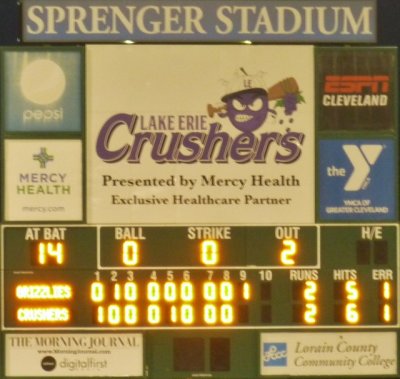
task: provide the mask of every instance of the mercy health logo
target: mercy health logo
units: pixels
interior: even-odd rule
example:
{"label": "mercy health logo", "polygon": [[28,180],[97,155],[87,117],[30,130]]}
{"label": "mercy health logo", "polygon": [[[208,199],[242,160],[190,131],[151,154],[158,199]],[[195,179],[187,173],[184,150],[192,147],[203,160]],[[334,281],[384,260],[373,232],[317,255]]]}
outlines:
{"label": "mercy health logo", "polygon": [[385,145],[364,144],[359,146],[355,145],[343,145],[343,149],[347,156],[353,167],[352,173],[344,187],[344,191],[358,191],[366,188],[370,181],[369,175],[372,167],[376,162],[380,155]]}
{"label": "mercy health logo", "polygon": [[389,79],[389,75],[328,75],[325,76],[324,91],[322,102],[323,106],[332,107],[367,107],[388,106]]}
{"label": "mercy health logo", "polygon": [[278,342],[276,343],[263,343],[263,367],[287,367],[287,356],[288,354],[287,343]]}
{"label": "mercy health logo", "polygon": [[320,218],[328,220],[393,220],[396,215],[397,203],[395,194],[397,165],[396,165],[394,140],[389,139],[381,139],[377,140],[320,140],[319,151],[320,151],[319,168]]}

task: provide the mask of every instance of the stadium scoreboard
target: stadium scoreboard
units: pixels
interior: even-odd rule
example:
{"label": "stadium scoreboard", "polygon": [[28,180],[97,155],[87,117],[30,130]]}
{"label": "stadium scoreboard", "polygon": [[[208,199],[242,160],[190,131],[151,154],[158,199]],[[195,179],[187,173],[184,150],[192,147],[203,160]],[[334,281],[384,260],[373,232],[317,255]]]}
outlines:
{"label": "stadium scoreboard", "polygon": [[363,47],[165,45],[88,45],[84,47],[4,47],[1,51],[2,112],[1,117],[2,156],[1,295],[2,375],[8,377],[59,377],[220,378],[245,379],[273,376],[354,376],[361,375],[398,377],[399,309],[398,131],[397,124],[397,52],[395,48]]}
{"label": "stadium scoreboard", "polygon": [[108,328],[113,327],[147,329],[158,328],[212,327],[247,328],[326,326],[394,326],[398,320],[396,299],[397,229],[395,225],[375,226],[316,226],[246,227],[94,227],[65,226],[3,227],[5,252],[4,265],[5,304],[9,304],[4,317],[5,328],[29,327]]}

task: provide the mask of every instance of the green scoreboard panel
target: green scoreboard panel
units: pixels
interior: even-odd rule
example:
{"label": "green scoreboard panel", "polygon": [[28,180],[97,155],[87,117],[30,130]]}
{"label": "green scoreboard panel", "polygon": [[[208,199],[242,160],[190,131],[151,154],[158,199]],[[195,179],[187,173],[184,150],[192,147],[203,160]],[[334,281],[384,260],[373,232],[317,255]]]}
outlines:
{"label": "green scoreboard panel", "polygon": [[[376,226],[333,226],[319,225],[311,227],[290,226],[280,227],[137,227],[7,227],[3,229],[6,254],[4,264],[4,303],[8,305],[4,317],[4,326],[8,328],[28,327],[109,328],[115,327],[134,329],[174,328],[174,329],[215,327],[233,329],[294,327],[371,326],[392,326],[397,324],[396,292],[397,288],[397,229],[396,225]],[[205,236],[218,236],[219,239],[204,239]]]}
{"label": "green scoreboard panel", "polygon": [[[54,331],[95,332],[86,338],[92,352],[108,344],[100,331],[115,332],[116,341],[128,331],[141,335],[146,348],[142,359],[155,378],[182,377],[191,372],[210,373],[218,377],[258,377],[260,364],[241,365],[243,360],[251,362],[260,355],[260,335],[274,336],[274,332],[284,330],[310,334],[309,330],[329,330],[332,336],[345,338],[349,330],[392,330],[398,326],[397,276],[398,248],[398,226],[394,224],[374,225],[332,225],[321,224],[312,226],[275,226],[233,227],[225,226],[157,227],[123,226],[3,226],[4,249],[3,294],[3,326],[7,333],[7,342],[18,348],[38,341],[37,333],[32,335],[32,330],[42,330],[43,348],[71,346],[69,333],[53,335]],[[369,350],[372,345],[353,341],[353,349]],[[270,352],[270,361],[282,359]]]}
{"label": "green scoreboard panel", "polygon": [[212,378],[249,379],[292,376],[305,377],[399,377],[399,271],[397,80],[397,52],[395,48],[362,47],[355,48],[299,46],[156,46],[88,45],[84,47],[54,47],[2,48],[1,53],[2,96],[1,133],[3,185],[1,239],[1,377],[130,377],[157,379]]}

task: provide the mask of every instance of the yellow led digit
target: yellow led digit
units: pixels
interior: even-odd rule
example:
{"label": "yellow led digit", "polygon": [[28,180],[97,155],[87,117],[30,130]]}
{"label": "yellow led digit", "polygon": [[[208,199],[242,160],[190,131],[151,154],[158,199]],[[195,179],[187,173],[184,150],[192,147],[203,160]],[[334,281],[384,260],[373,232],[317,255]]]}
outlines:
{"label": "yellow led digit", "polygon": [[215,324],[217,320],[217,313],[216,306],[211,304],[206,304],[204,307],[203,317],[206,324]]}
{"label": "yellow led digit", "polygon": [[59,265],[64,264],[64,245],[60,242],[55,243],[49,242],[40,242],[38,248],[39,252],[38,257],[38,262],[40,265],[44,265],[48,264],[48,260],[49,258],[54,262]]}
{"label": "yellow led digit", "polygon": [[160,286],[158,282],[149,282],[147,286],[147,299],[152,302],[155,302],[160,300]]}
{"label": "yellow led digit", "polygon": [[137,242],[133,240],[126,240],[123,242],[122,251],[122,260],[125,266],[134,266],[138,264],[139,260],[139,247]]}
{"label": "yellow led digit", "polygon": [[97,309],[97,322],[101,324],[103,324],[105,321],[105,310],[103,306],[99,306]]}
{"label": "yellow led digit", "polygon": [[176,323],[178,321],[177,308],[176,306],[172,306],[170,309],[170,320],[174,323]]}
{"label": "yellow led digit", "polygon": [[359,298],[359,292],[357,286],[357,282],[355,281],[349,280],[351,281],[346,281],[345,285],[346,295],[346,299],[351,300],[358,300]]}
{"label": "yellow led digit", "polygon": [[390,300],[392,296],[392,292],[391,283],[387,281],[384,281],[382,284],[382,298],[388,300]]}
{"label": "yellow led digit", "polygon": [[231,282],[229,282],[225,281],[220,283],[220,297],[222,301],[232,301],[234,296],[233,290],[233,286]]}
{"label": "yellow led digit", "polygon": [[136,283],[130,282],[126,282],[124,286],[124,299],[127,301],[136,301],[138,297],[137,292],[137,287]]}
{"label": "yellow led digit", "polygon": [[100,302],[104,301],[105,297],[105,295],[104,284],[101,282],[93,282],[91,285],[90,293],[90,297],[93,302]]}
{"label": "yellow led digit", "polygon": [[217,297],[217,288],[215,283],[213,282],[205,282],[203,285],[203,298],[208,301],[216,301]]}
{"label": "yellow led digit", "polygon": [[385,322],[391,322],[392,320],[392,309],[390,305],[388,304],[384,304],[382,308],[382,320]]}
{"label": "yellow led digit", "polygon": [[124,311],[124,319],[127,325],[132,325],[136,324],[138,320],[137,307],[134,305],[126,305]]}
{"label": "yellow led digit", "polygon": [[391,300],[393,295],[392,289],[392,285],[390,281],[384,280],[386,281],[381,282],[380,285],[380,298],[385,301],[384,302],[380,307],[380,317],[381,321],[388,323],[392,321],[393,319],[393,313],[391,304],[386,303]]}
{"label": "yellow led digit", "polygon": [[147,318],[149,323],[153,325],[155,324],[159,324],[161,320],[161,311],[159,306],[157,305],[149,305],[148,307],[147,314]]}
{"label": "yellow led digit", "polygon": [[113,304],[108,306],[108,313],[107,311],[108,322],[112,325],[117,325],[121,323],[121,310],[120,306]]}
{"label": "yellow led digit", "polygon": [[359,313],[357,308],[357,304],[353,303],[347,303],[345,309],[345,317],[346,321],[352,324],[355,324],[359,322]]}
{"label": "yellow led digit", "polygon": [[177,291],[176,284],[173,282],[166,282],[164,285],[164,300],[168,302],[172,302],[176,301],[177,297]]}
{"label": "yellow led digit", "polygon": [[121,300],[121,285],[119,283],[115,283],[114,286],[114,300],[118,300],[117,301]]}
{"label": "yellow led digit", "polygon": [[315,324],[316,322],[316,318],[318,310],[317,305],[313,303],[307,303],[305,306],[306,309],[304,313],[304,321],[308,324]]}
{"label": "yellow led digit", "polygon": [[194,297],[194,293],[193,284],[190,282],[182,282],[180,288],[180,297],[182,301],[190,302],[193,301]]}
{"label": "yellow led digit", "polygon": [[215,265],[218,263],[219,259],[218,245],[216,241],[212,240],[206,240],[201,243],[201,262],[206,265],[209,266]]}
{"label": "yellow led digit", "polygon": [[230,304],[225,304],[221,306],[221,322],[224,324],[230,324],[232,323],[234,319],[234,315],[233,308]]}
{"label": "yellow led digit", "polygon": [[315,324],[317,320],[318,307],[315,303],[317,299],[316,293],[317,294],[318,287],[317,282],[310,280],[305,282],[305,287],[303,292],[303,296],[306,301],[304,314],[303,317],[304,321],[308,324]]}
{"label": "yellow led digit", "polygon": [[346,299],[350,301],[350,302],[346,304],[345,309],[345,319],[348,323],[355,324],[359,323],[360,316],[357,305],[356,301],[358,301],[360,296],[358,285],[357,281],[353,280],[349,280],[345,282],[345,289]]}
{"label": "yellow led digit", "polygon": [[194,320],[194,315],[193,306],[191,305],[182,305],[181,308],[181,320],[183,324],[188,325],[193,324]]}
{"label": "yellow led digit", "polygon": [[304,299],[310,301],[315,301],[316,299],[317,285],[315,281],[306,281],[305,284],[304,295]]}
{"label": "yellow led digit", "polygon": [[242,291],[243,299],[246,300],[250,300],[251,296],[251,288],[249,283],[248,282],[244,282],[242,287]]}
{"label": "yellow led digit", "polygon": [[297,244],[295,240],[289,239],[285,239],[281,242],[285,248],[281,251],[280,258],[283,265],[290,266],[295,264],[296,263],[294,259],[297,253]]}

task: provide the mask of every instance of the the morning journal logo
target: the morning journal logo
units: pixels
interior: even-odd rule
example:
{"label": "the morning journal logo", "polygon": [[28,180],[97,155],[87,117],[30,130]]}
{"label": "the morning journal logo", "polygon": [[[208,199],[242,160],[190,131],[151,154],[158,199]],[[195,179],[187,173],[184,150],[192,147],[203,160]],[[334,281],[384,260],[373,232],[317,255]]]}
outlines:
{"label": "the morning journal logo", "polygon": [[324,93],[322,97],[322,105],[328,107],[380,107],[388,105],[389,79],[389,75],[326,75],[324,85]]}

